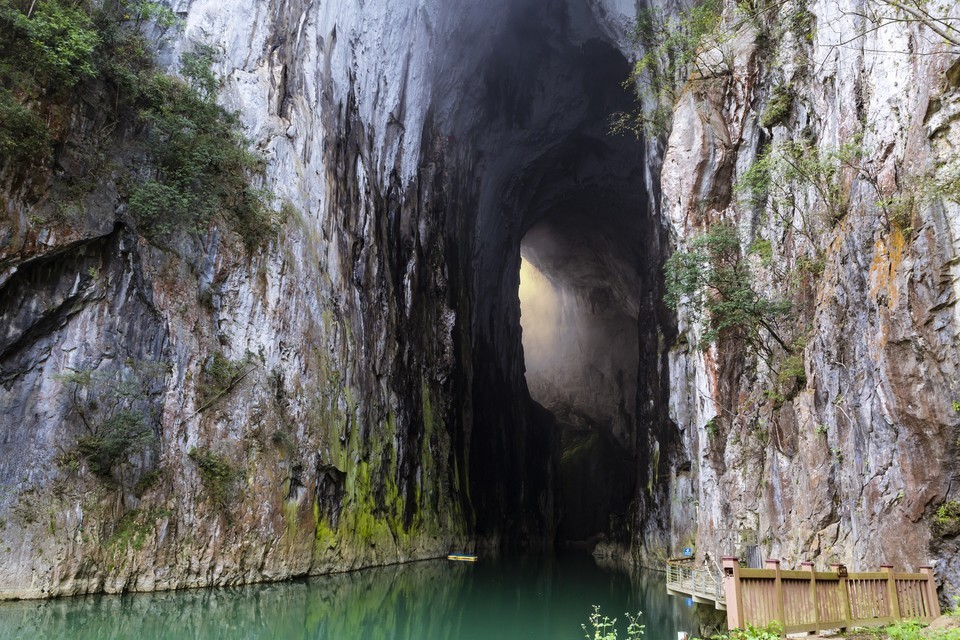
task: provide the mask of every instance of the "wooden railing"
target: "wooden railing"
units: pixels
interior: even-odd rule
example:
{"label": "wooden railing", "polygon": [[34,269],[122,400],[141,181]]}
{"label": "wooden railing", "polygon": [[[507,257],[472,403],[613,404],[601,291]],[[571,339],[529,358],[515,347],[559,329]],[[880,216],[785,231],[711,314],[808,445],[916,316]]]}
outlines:
{"label": "wooden railing", "polygon": [[742,628],[746,625],[765,626],[774,621],[779,621],[785,634],[857,627],[881,626],[906,618],[930,621],[939,616],[940,612],[932,568],[923,566],[918,573],[896,573],[892,566],[884,565],[881,572],[849,574],[843,565],[832,565],[834,572],[816,572],[812,563],[803,563],[803,571],[781,571],[779,560],[767,560],[765,569],[742,569],[737,558],[723,558],[725,596],[729,629]]}
{"label": "wooden railing", "polygon": [[666,569],[667,579],[667,592],[676,595],[686,595],[691,597],[695,602],[714,605],[718,609],[725,609],[725,597],[723,575],[701,568],[693,568],[693,558],[675,558],[667,561]]}

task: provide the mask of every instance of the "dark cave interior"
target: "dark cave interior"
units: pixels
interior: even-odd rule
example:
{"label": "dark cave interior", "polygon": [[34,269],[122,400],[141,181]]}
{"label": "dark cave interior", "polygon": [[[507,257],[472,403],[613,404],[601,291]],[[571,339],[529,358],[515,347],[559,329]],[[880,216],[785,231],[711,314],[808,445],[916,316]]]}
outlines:
{"label": "dark cave interior", "polygon": [[622,86],[630,64],[603,36],[583,0],[553,0],[543,3],[520,3],[479,68],[471,102],[463,104],[460,115],[477,155],[471,161],[478,177],[475,214],[470,222],[472,290],[472,428],[469,441],[471,488],[478,534],[510,548],[588,545],[604,536],[626,544],[644,516],[636,511],[638,488],[646,484],[650,466],[649,444],[659,438],[666,411],[661,374],[663,312],[659,300],[660,271],[665,250],[664,234],[647,192],[645,144],[632,136],[616,136],[609,132],[610,115],[635,107],[633,94]]}

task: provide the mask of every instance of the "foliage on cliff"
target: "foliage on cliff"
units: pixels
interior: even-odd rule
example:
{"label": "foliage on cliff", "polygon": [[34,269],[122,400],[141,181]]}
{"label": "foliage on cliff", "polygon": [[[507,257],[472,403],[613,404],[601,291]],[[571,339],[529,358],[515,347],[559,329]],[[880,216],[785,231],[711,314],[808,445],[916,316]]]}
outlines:
{"label": "foliage on cliff", "polygon": [[11,0],[0,0],[0,120],[0,156],[21,161],[41,161],[49,159],[51,142],[41,110],[40,100],[59,97],[70,91],[79,81],[96,76],[94,53],[101,43],[101,37],[87,12],[71,4],[49,1],[41,1],[27,10]]}
{"label": "foliage on cliff", "polygon": [[166,372],[165,365],[156,363],[130,361],[110,370],[79,370],[66,373],[59,377],[70,389],[71,412],[82,427],[74,449],[65,448],[60,461],[70,467],[77,467],[81,459],[87,463],[91,471],[101,480],[129,489],[137,479],[138,458],[157,442],[157,409],[154,402],[155,388]]}
{"label": "foliage on cliff", "polygon": [[768,335],[789,352],[790,348],[781,337],[776,327],[776,320],[790,310],[790,302],[765,295],[755,284],[749,260],[742,252],[736,227],[727,223],[717,223],[708,226],[703,233],[693,238],[687,247],[674,253],[666,263],[666,303],[676,310],[682,303],[691,311],[694,322],[701,323],[705,343],[713,343],[723,332],[735,332],[760,354],[767,351],[763,335]]}
{"label": "foliage on cliff", "polygon": [[[197,233],[218,218],[227,223],[251,246],[263,241],[273,232],[268,193],[253,187],[251,182],[263,169],[263,158],[251,152],[238,117],[216,103],[219,81],[211,70],[216,51],[200,44],[182,57],[177,78],[157,69],[151,52],[170,28],[177,26],[177,17],[161,4],[139,0],[91,2],[0,0],[0,164],[25,172],[48,171],[69,135],[74,112],[82,102],[92,103],[100,112],[112,114],[104,145],[127,149],[120,172],[132,224],[155,242],[175,232]],[[81,163],[95,163],[94,158],[78,158]],[[98,155],[112,155],[101,148]]]}
{"label": "foliage on cliff", "polygon": [[612,130],[616,133],[632,132],[639,136],[644,133],[658,136],[666,131],[679,90],[690,75],[698,72],[705,63],[703,44],[706,39],[717,31],[721,18],[722,2],[718,0],[701,0],[692,5],[688,11],[679,13],[663,7],[654,7],[639,11],[633,26],[632,41],[638,53],[630,74],[624,83],[625,87],[635,92],[638,105],[634,111],[615,113],[612,118]]}

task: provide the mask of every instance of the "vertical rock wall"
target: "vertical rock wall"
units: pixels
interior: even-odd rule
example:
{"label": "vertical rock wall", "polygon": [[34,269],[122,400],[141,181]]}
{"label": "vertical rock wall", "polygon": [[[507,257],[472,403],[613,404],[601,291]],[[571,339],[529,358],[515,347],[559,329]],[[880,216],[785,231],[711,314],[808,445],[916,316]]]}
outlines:
{"label": "vertical rock wall", "polygon": [[[457,325],[461,293],[449,282],[446,252],[444,139],[431,123],[432,56],[456,29],[432,5],[366,4],[362,10],[342,3],[250,2],[230,4],[194,2],[184,9],[184,32],[161,54],[173,63],[178,53],[200,42],[218,49],[223,103],[239,109],[250,136],[268,159],[266,185],[278,194],[286,220],[270,245],[248,252],[230,229],[214,226],[199,236],[182,236],[174,246],[152,246],[130,225],[116,174],[107,169],[67,216],[56,217],[55,184],[7,172],[3,194],[2,297],[2,460],[0,466],[0,596],[17,597],[239,583],[435,556],[465,544],[472,524],[462,433],[455,421]],[[99,476],[82,447],[85,439],[122,411],[135,411],[150,429],[145,439]],[[65,145],[80,148],[96,136],[106,116],[76,107]],[[64,152],[56,181],[82,171],[86,157]]]}
{"label": "vertical rock wall", "polygon": [[[885,562],[911,568],[933,561],[950,594],[958,585],[957,542],[933,523],[937,507],[956,496],[958,425],[955,352],[957,347],[956,267],[958,203],[947,173],[956,173],[956,56],[946,42],[920,23],[895,20],[878,29],[860,14],[883,3],[785,3],[752,23],[744,21],[716,48],[715,62],[686,84],[679,98],[663,163],[663,213],[680,248],[710,223],[728,219],[736,224],[759,287],[772,296],[786,291],[793,301],[791,317],[780,321],[802,360],[802,370],[785,381],[782,360],[769,367],[736,340],[721,340],[706,350],[698,349],[699,331],[683,310],[680,315],[681,339],[670,349],[671,417],[681,429],[689,467],[669,470],[676,504],[672,535],[679,546],[695,527],[701,552],[723,553],[724,528],[759,529],[762,553],[789,561],[843,562],[864,571]],[[797,215],[776,215],[773,203],[751,207],[734,187],[766,149],[807,141],[810,157],[835,158],[852,149],[832,180],[840,203],[829,203],[814,181],[790,187]],[[788,95],[786,110],[772,114],[778,95]],[[948,3],[936,9],[956,20],[956,7]],[[768,256],[750,249],[770,243]]]}

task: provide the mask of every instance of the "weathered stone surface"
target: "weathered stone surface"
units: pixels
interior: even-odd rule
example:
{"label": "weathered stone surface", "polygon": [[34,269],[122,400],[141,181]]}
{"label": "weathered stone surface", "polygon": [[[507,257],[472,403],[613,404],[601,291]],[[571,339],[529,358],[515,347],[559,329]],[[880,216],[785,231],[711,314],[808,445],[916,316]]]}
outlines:
{"label": "weathered stone surface", "polygon": [[[411,7],[405,18],[383,3],[381,11],[266,3],[230,5],[196,2],[186,12],[186,29],[168,57],[201,38],[220,49],[225,102],[240,109],[254,142],[269,155],[267,183],[297,211],[269,246],[247,254],[229,229],[218,228],[173,250],[151,247],[128,226],[115,186],[108,183],[85,200],[79,226],[44,222],[53,204],[35,198],[16,176],[4,200],[5,214],[2,369],[3,450],[0,466],[0,593],[4,597],[32,597],[98,591],[142,590],[257,581],[441,555],[464,544],[473,518],[465,492],[467,462],[453,418],[452,398],[457,301],[448,284],[444,246],[442,165],[423,161],[440,143],[427,120],[432,78],[424,77],[429,47],[409,35],[429,38],[430,9]],[[62,375],[84,369],[111,375],[135,363],[157,363],[164,373],[148,387],[154,441],[146,451],[117,464],[129,475],[125,482],[97,478],[77,445],[88,428],[72,403],[73,385]],[[229,387],[210,394],[207,370],[216,356],[238,367]],[[201,453],[226,466],[231,477],[221,492],[204,477]],[[89,127],[78,125],[72,135],[82,141]],[[140,488],[130,473],[151,479]]]}
{"label": "weathered stone surface", "polygon": [[[858,570],[888,562],[911,569],[932,561],[949,594],[957,590],[956,543],[930,534],[933,512],[946,498],[955,498],[957,446],[956,384],[955,223],[960,207],[941,191],[919,198],[906,232],[887,220],[871,181],[887,192],[915,189],[920,176],[954,162],[946,128],[939,111],[956,100],[957,87],[949,81],[952,56],[918,24],[894,23],[872,32],[856,21],[852,3],[810,3],[812,29],[808,41],[787,35],[761,55],[756,52],[753,32],[739,31],[729,42],[733,64],[729,75],[690,81],[677,104],[662,177],[664,216],[681,244],[707,220],[728,219],[739,224],[745,250],[756,237],[771,242],[774,266],[797,274],[803,258],[822,254],[823,271],[802,283],[796,310],[810,338],[802,352],[806,381],[783,401],[763,397],[777,382],[763,364],[724,342],[704,352],[686,346],[700,338],[681,313],[680,328],[687,338],[671,351],[671,416],[683,430],[686,455],[699,472],[676,475],[677,491],[696,499],[695,509],[675,512],[674,535],[695,523],[702,552],[721,553],[721,528],[759,528],[764,554],[791,562],[844,562]],[[771,141],[812,139],[822,154],[851,143],[864,149],[859,170],[845,168],[838,177],[850,203],[835,225],[816,222],[817,235],[811,238],[799,220],[784,221],[730,201],[731,186]],[[775,87],[787,83],[795,95],[787,118],[765,131],[758,120]],[[823,201],[813,192],[799,194],[798,204],[809,216],[823,210]],[[768,26],[785,24],[790,8],[786,4]],[[775,293],[784,283],[775,276],[764,285]],[[838,46],[859,32],[864,38]]]}

